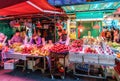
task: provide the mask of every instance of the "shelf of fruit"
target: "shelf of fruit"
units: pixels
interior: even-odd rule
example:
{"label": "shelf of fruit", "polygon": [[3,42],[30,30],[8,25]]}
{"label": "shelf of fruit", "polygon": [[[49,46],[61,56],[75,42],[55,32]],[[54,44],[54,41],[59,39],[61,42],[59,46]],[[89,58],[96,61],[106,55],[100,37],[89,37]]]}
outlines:
{"label": "shelf of fruit", "polygon": [[[84,39],[79,39],[79,40],[76,40],[71,43],[70,50],[69,50],[70,52],[74,52],[74,53],[84,53],[84,54],[98,54],[98,55],[101,55],[102,54],[102,55],[113,55],[114,53],[108,45],[104,45],[104,47],[100,45],[100,42],[97,41],[93,39],[90,40],[94,40],[92,45],[86,42],[85,41]],[[92,41],[90,41],[91,43]],[[89,41],[88,42],[89,42]],[[97,42],[97,43],[96,43]]]}
{"label": "shelf of fruit", "polygon": [[98,45],[97,47],[89,45],[85,45],[83,40],[81,39],[79,40],[77,40],[73,41],[70,47],[70,50],[69,51],[71,52],[83,54],[83,53],[86,54],[99,54],[98,50],[99,51],[100,49],[102,52],[102,49],[100,47],[99,50],[96,49],[98,49]]}
{"label": "shelf of fruit", "polygon": [[[113,62],[115,58],[116,57],[114,53],[110,48],[110,47],[106,45],[104,48],[98,43],[97,45],[88,45],[86,44],[85,46],[84,41],[83,39],[79,39],[81,40],[77,40],[73,41],[70,47],[69,54],[69,60],[73,62],[73,61],[76,62],[77,61],[78,62],[82,62],[84,59],[84,62],[89,62],[90,61],[91,62],[105,64],[110,60],[111,60],[111,64],[114,64],[114,62]],[[105,61],[107,62],[104,62]]]}
{"label": "shelf of fruit", "polygon": [[5,45],[2,43],[0,43],[0,50],[2,50]]}
{"label": "shelf of fruit", "polygon": [[113,50],[116,52],[119,52],[120,50],[120,44],[115,42],[107,42],[107,46],[108,44],[111,48]]}
{"label": "shelf of fruit", "polygon": [[70,51],[73,52],[81,52],[83,49],[83,40],[77,40],[73,41],[70,47]]}
{"label": "shelf of fruit", "polygon": [[119,63],[120,61],[120,52],[116,53],[117,55],[117,57],[116,59]]}
{"label": "shelf of fruit", "polygon": [[60,54],[67,54],[69,51],[69,46],[62,44],[56,44],[49,50],[53,53]]}
{"label": "shelf of fruit", "polygon": [[15,43],[13,44],[9,47],[15,51],[13,52],[24,54],[32,55],[35,56],[33,55],[38,56],[48,56],[50,54],[49,49],[53,46],[48,44],[47,44],[44,46],[39,46],[39,47],[35,45],[31,45],[27,44],[28,45],[23,45],[19,43]]}

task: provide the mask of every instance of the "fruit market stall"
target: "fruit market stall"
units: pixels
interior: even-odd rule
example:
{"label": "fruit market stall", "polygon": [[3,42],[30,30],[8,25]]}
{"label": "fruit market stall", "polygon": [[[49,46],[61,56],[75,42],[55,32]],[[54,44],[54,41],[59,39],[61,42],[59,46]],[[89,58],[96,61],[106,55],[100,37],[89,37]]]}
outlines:
{"label": "fruit market stall", "polygon": [[[21,60],[25,61],[24,62],[23,67],[22,65],[24,71],[27,66],[26,64],[27,61],[30,62],[29,59],[30,57],[32,60],[32,62],[34,58],[43,58],[43,64],[44,62],[43,67],[44,68],[40,68],[39,66],[39,69],[41,69],[43,73],[45,72],[46,68],[46,57],[49,56],[50,52],[49,51],[50,47],[52,47],[52,45],[46,44],[45,46],[41,46],[37,47],[36,45],[32,45],[26,44],[28,45],[23,45],[19,43],[15,43],[11,45],[10,48],[6,48],[4,49],[2,55],[3,53],[2,57],[3,55],[3,59],[8,58],[16,59]],[[37,66],[34,66],[37,64],[31,64],[32,69],[31,67],[31,69],[34,71],[36,69],[38,69]],[[29,64],[28,66],[30,66]]]}
{"label": "fruit market stall", "polygon": [[[65,61],[67,54],[68,56],[69,51],[69,47],[67,45],[61,44],[56,44],[49,50],[51,51],[50,60],[51,58],[50,63],[51,63],[50,66],[51,64],[50,68],[51,78],[54,79],[54,76],[60,76],[63,80],[65,78],[66,66],[65,67],[66,63],[65,65],[66,61],[65,63],[66,59]],[[62,60],[62,62],[59,61]]]}
{"label": "fruit market stall", "polygon": [[102,42],[101,42],[99,38],[98,39],[92,38],[90,38],[86,37],[86,38],[78,40],[73,41],[70,47],[71,49],[69,51],[69,61],[74,64],[73,74],[79,76],[84,76],[96,78],[106,78],[106,72],[107,74],[106,70],[107,66],[114,66],[115,64],[116,53],[115,55],[114,53],[110,48],[109,46]]}
{"label": "fruit market stall", "polygon": [[[3,49],[6,44],[5,43],[7,39],[7,35],[6,37],[3,33],[0,33],[0,57],[2,57],[2,54],[1,53]],[[1,63],[0,65],[2,66],[2,63],[3,59],[2,58],[0,59]]]}

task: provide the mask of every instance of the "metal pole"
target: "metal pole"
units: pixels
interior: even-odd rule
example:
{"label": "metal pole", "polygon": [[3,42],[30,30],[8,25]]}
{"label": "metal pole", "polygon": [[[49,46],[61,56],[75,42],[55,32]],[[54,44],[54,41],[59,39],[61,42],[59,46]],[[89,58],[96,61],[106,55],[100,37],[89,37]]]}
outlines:
{"label": "metal pole", "polygon": [[56,22],[56,19],[54,15],[54,21],[55,19],[54,25],[55,29],[54,27],[55,31],[55,43],[56,41],[56,24],[55,26]]}

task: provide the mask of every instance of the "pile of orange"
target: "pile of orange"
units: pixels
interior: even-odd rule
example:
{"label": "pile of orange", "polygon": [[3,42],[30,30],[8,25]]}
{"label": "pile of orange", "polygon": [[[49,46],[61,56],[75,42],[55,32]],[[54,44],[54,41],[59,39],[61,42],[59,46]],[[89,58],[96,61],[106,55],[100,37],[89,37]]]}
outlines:
{"label": "pile of orange", "polygon": [[118,55],[117,53],[117,58],[120,58],[120,52]]}

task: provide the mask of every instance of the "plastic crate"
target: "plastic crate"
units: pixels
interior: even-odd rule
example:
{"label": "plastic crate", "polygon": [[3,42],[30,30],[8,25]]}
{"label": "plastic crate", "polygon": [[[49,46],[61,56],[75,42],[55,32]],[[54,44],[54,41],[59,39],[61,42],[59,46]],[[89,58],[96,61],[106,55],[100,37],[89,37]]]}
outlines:
{"label": "plastic crate", "polygon": [[83,71],[88,72],[89,68],[89,65],[87,64],[76,64],[76,69],[79,70]]}

